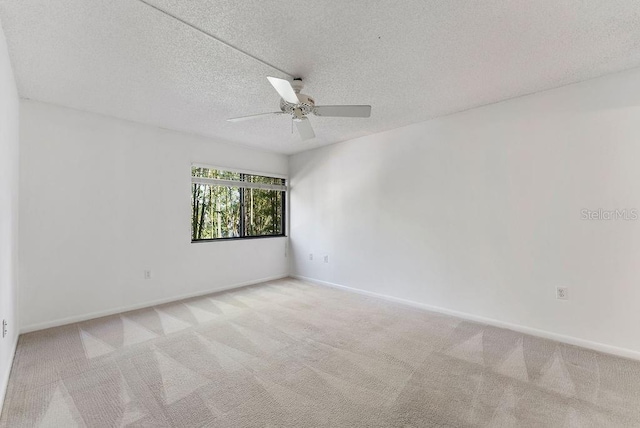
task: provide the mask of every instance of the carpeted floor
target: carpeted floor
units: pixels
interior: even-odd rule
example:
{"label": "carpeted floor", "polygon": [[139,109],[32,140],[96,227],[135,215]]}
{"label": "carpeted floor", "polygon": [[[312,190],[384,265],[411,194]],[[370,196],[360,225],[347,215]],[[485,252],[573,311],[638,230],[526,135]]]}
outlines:
{"label": "carpeted floor", "polygon": [[23,335],[20,339],[0,427],[113,427],[117,426],[176,427],[313,427],[322,426],[351,427],[405,426],[578,427],[640,426],[640,363],[512,332],[290,279],[287,279]]}

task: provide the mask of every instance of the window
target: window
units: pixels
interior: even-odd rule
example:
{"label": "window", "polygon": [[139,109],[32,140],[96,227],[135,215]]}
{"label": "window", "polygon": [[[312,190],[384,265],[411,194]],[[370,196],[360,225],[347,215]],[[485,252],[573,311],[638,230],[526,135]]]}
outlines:
{"label": "window", "polygon": [[285,179],[223,170],[192,165],[191,230],[192,242],[210,240],[281,236],[285,235],[285,217],[286,183]]}

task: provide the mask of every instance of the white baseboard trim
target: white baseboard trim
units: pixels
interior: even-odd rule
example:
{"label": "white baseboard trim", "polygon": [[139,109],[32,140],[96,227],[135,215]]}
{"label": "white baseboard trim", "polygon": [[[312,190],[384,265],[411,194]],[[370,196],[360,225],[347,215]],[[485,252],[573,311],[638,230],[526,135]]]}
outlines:
{"label": "white baseboard trim", "polygon": [[266,282],[289,277],[288,273],[279,275],[253,280],[226,286],[210,290],[206,290],[155,300],[133,305],[119,307],[102,311],[98,311],[86,314],[72,316],[50,321],[28,325],[20,329],[20,334],[32,332],[88,320],[153,306],[205,295],[216,293]]}
{"label": "white baseboard trim", "polygon": [[5,381],[0,387],[0,414],[1,416],[9,381],[9,377],[12,369],[16,351],[17,349],[18,339],[19,335],[17,335],[12,345],[11,358],[8,366],[5,371],[5,378],[4,376]]}
{"label": "white baseboard trim", "polygon": [[291,277],[316,284],[347,291],[367,296],[386,300],[420,309],[444,314],[453,316],[467,320],[515,331],[522,333],[589,349],[608,354],[636,360],[640,360],[640,352],[628,349],[591,341],[525,326],[467,313],[430,305],[374,292],[363,290],[299,275],[291,275]]}

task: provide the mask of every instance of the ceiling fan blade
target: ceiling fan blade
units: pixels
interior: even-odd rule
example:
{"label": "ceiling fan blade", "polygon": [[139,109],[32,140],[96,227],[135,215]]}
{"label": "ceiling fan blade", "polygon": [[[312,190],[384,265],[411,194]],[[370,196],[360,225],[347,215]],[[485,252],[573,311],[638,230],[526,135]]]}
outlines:
{"label": "ceiling fan blade", "polygon": [[227,121],[232,122],[239,122],[261,117],[266,116],[277,115],[284,114],[284,112],[270,112],[268,113],[264,113],[245,116],[232,118],[227,119]]}
{"label": "ceiling fan blade", "polygon": [[281,98],[290,103],[294,104],[298,104],[299,102],[298,98],[290,82],[284,79],[277,78],[268,76],[267,78],[272,85],[281,97]]}
{"label": "ceiling fan blade", "polygon": [[304,118],[299,121],[295,121],[297,129],[299,133],[302,140],[303,141],[310,139],[315,138],[315,134],[312,127],[310,121],[306,118]]}
{"label": "ceiling fan blade", "polygon": [[371,113],[371,105],[337,105],[335,106],[316,106],[313,112],[316,116],[331,117],[370,117]]}

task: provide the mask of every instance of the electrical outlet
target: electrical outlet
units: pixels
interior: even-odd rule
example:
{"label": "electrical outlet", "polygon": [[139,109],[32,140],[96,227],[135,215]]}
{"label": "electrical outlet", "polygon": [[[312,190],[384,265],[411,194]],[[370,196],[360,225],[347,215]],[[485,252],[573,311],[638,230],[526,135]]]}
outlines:
{"label": "electrical outlet", "polygon": [[308,257],[310,261],[313,261],[313,254],[311,253],[310,252]]}
{"label": "electrical outlet", "polygon": [[568,295],[568,287],[562,287],[558,286],[556,289],[556,295],[557,299],[566,300],[569,298]]}
{"label": "electrical outlet", "polygon": [[151,279],[151,271],[149,270],[145,270],[144,273],[144,279],[148,280]]}
{"label": "electrical outlet", "polygon": [[329,263],[329,257],[328,255],[324,255],[324,263]]}
{"label": "electrical outlet", "polygon": [[8,332],[8,325],[6,320],[4,319],[3,318],[2,325],[2,336],[3,338],[7,336]]}

